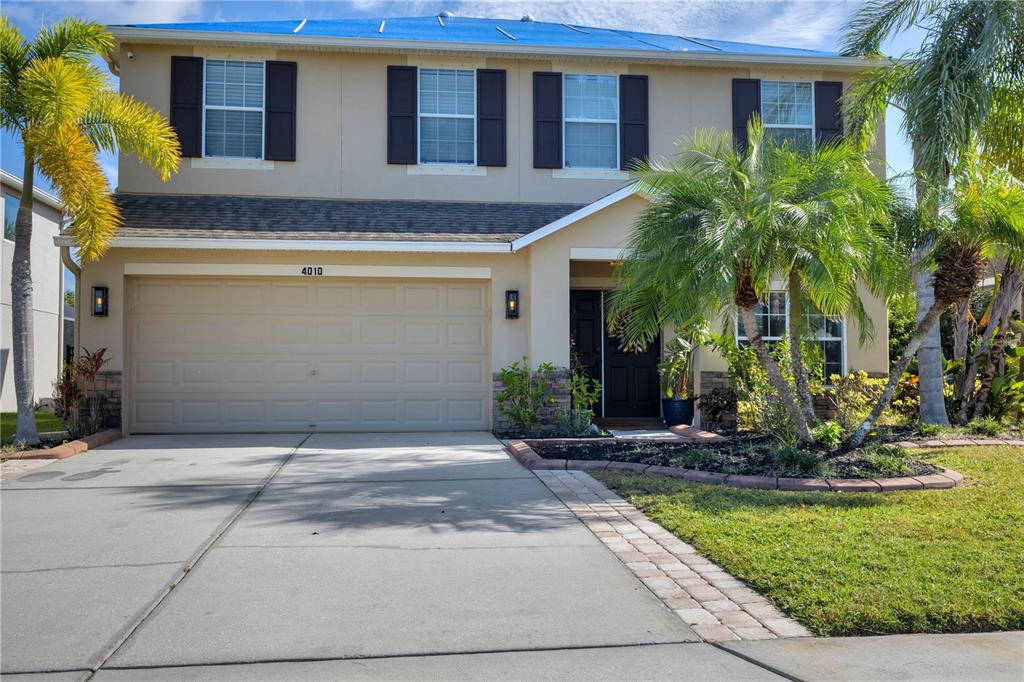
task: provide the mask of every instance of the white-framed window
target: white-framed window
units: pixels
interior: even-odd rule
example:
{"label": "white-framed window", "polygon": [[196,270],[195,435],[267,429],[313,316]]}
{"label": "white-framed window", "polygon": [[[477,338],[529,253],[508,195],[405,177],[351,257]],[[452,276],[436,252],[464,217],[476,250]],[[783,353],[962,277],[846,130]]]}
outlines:
{"label": "white-framed window", "polygon": [[792,146],[806,151],[814,148],[814,131],[813,84],[809,82],[761,81],[761,119],[766,133],[780,143],[788,142]]}
{"label": "white-framed window", "polygon": [[[827,384],[832,374],[845,376],[845,325],[843,319],[829,318],[810,307],[805,312],[807,335],[817,341],[821,347],[824,365],[823,376]],[[758,302],[755,314],[762,337],[769,346],[786,338],[789,312],[789,300],[788,293],[784,291],[774,291],[769,293],[767,301]],[[748,339],[737,311],[737,341],[741,344],[748,344]]]}
{"label": "white-framed window", "polygon": [[265,70],[263,61],[250,61],[205,59],[204,94],[204,157],[262,159],[264,151],[264,106]]}
{"label": "white-framed window", "polygon": [[619,117],[618,76],[609,75],[564,74],[563,79],[563,146],[564,168],[597,169],[619,169],[618,121]]}
{"label": "white-framed window", "polygon": [[5,192],[3,194],[3,238],[10,241],[15,241],[16,223],[17,214],[20,206],[20,200],[16,195]]}
{"label": "white-framed window", "polygon": [[419,121],[419,163],[424,164],[453,164],[476,165],[476,75],[474,70],[427,68],[420,68],[418,93]]}

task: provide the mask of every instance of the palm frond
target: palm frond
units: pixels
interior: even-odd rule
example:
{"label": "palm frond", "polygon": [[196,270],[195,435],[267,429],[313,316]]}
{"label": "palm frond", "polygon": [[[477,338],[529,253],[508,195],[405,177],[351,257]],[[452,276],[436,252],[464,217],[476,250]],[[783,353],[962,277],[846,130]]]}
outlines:
{"label": "palm frond", "polygon": [[94,94],[81,118],[81,125],[85,134],[95,147],[106,151],[133,154],[153,169],[165,182],[177,169],[180,158],[180,147],[176,133],[164,116],[127,95],[120,95],[110,90],[102,90]]}
{"label": "palm frond", "polygon": [[61,21],[41,29],[31,46],[33,59],[56,59],[60,58],[70,61],[87,62],[97,55],[105,55],[113,48],[114,38],[103,25],[90,21],[69,16]]}

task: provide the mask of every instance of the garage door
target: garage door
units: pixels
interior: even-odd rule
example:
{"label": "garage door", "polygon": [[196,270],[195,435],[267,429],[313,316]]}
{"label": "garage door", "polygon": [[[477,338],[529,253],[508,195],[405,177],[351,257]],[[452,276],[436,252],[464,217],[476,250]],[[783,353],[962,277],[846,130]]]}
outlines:
{"label": "garage door", "polygon": [[489,398],[489,300],[487,284],[479,281],[391,280],[346,280],[131,278],[128,287],[128,422],[132,432],[189,432],[319,430],[449,430],[486,428]]}

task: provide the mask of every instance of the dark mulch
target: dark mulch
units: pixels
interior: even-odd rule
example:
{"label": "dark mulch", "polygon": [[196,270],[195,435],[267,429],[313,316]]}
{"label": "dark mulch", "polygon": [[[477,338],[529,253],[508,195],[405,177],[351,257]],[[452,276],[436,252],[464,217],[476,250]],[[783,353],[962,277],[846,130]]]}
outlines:
{"label": "dark mulch", "polygon": [[776,439],[748,436],[735,436],[724,444],[690,444],[666,441],[643,441],[627,440],[595,442],[534,442],[531,446],[538,456],[549,459],[607,460],[676,467],[726,474],[815,478],[867,478],[926,475],[941,471],[934,465],[913,459],[903,450],[892,446],[868,448],[839,455],[824,451],[814,452],[780,447]]}

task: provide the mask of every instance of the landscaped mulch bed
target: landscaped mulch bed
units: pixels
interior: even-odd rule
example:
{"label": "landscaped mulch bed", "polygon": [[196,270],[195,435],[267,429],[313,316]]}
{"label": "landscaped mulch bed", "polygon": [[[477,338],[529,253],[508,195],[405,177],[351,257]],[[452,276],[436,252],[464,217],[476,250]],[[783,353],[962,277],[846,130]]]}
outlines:
{"label": "landscaped mulch bed", "polygon": [[4,459],[65,459],[109,443],[120,438],[122,434],[120,430],[109,429],[75,440],[47,447],[30,450],[21,450],[2,453]]}
{"label": "landscaped mulch bed", "polygon": [[[738,436],[713,445],[657,441],[624,440],[589,442],[560,442],[530,441],[531,447],[541,458],[591,461],[604,460],[635,463],[654,466],[675,467],[731,475],[810,478],[816,478],[825,473],[834,478],[874,478],[880,476],[922,476],[940,473],[940,467],[910,458],[889,462],[890,469],[884,469],[858,451],[824,459],[825,470],[808,470],[799,464],[807,464],[813,455],[798,459],[796,455],[779,455],[780,449],[775,439]],[[896,463],[902,464],[904,468],[895,468]]]}

